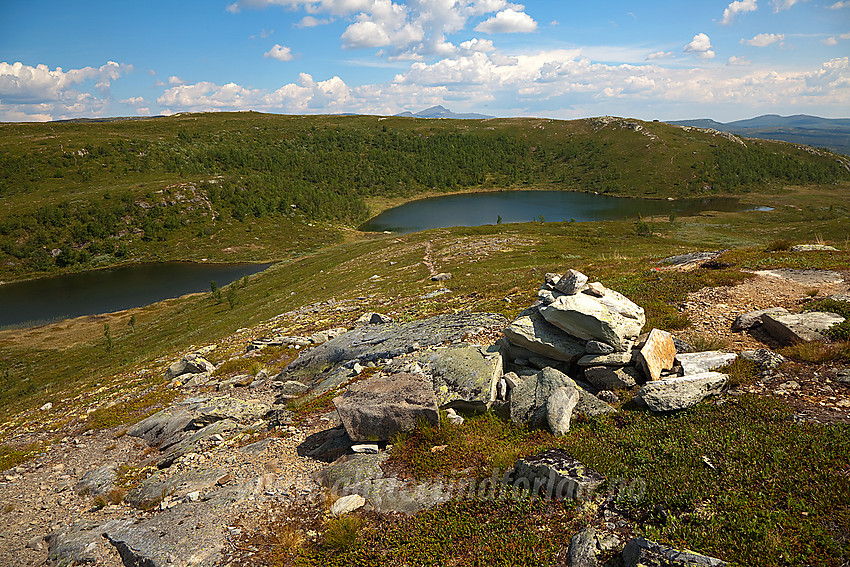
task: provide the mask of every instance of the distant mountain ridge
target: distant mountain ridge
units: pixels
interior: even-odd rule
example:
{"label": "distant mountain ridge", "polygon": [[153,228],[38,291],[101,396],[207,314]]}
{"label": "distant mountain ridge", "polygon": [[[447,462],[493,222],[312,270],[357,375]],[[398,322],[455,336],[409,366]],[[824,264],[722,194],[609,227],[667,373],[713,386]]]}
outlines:
{"label": "distant mountain ridge", "polygon": [[460,119],[484,119],[495,118],[492,116],[474,113],[455,113],[442,106],[438,105],[426,109],[416,113],[412,113],[407,111],[394,115],[400,117],[427,118]]}
{"label": "distant mountain ridge", "polygon": [[825,147],[837,152],[850,155],[850,118],[831,119],[801,114],[784,117],[772,113],[748,119],[724,123],[709,119],[698,119],[674,121],[668,121],[670,124],[703,128],[710,128],[749,137],[778,140],[809,145],[815,147]]}

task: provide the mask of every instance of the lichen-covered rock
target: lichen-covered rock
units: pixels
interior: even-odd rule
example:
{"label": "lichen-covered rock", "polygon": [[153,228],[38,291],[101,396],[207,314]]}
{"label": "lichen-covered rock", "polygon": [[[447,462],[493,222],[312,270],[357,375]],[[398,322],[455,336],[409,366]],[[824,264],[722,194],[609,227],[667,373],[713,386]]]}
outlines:
{"label": "lichen-covered rock", "polygon": [[519,459],[515,465],[513,471],[514,487],[528,490],[533,494],[542,494],[545,498],[559,500],[577,499],[584,500],[591,499],[596,489],[604,482],[605,478],[597,472],[587,467],[561,449],[552,449],[536,455]]}
{"label": "lichen-covered rock", "polygon": [[186,427],[190,424],[194,416],[187,408],[186,404],[178,404],[164,409],[130,427],[126,433],[131,436],[142,438],[151,446],[158,446],[165,448],[179,441],[184,436]]}
{"label": "lichen-covered rock", "polygon": [[387,441],[398,432],[412,430],[420,419],[434,425],[438,424],[438,411],[436,398],[431,384],[424,376],[407,373],[388,375],[381,374],[354,384],[339,396],[334,398],[333,402],[349,436],[354,441]]}
{"label": "lichen-covered rock", "polygon": [[114,522],[105,523],[88,520],[81,520],[51,532],[46,538],[48,549],[47,561],[49,565],[56,567],[85,564],[93,564],[105,557],[109,557],[112,552],[102,535]]}
{"label": "lichen-covered rock", "polygon": [[513,422],[518,424],[525,423],[533,427],[543,427],[547,422],[546,408],[549,397],[560,387],[566,387],[577,388],[575,382],[570,378],[556,369],[546,368],[535,375],[519,382],[511,392],[510,401],[510,415]]}
{"label": "lichen-covered rock", "polygon": [[417,360],[421,363],[426,374],[431,378],[439,407],[461,409],[484,412],[489,408],[496,397],[496,387],[502,374],[502,359],[498,346],[484,347],[464,345],[430,349],[418,355]]}
{"label": "lichen-covered rock", "polygon": [[589,417],[609,413],[615,413],[616,409],[602,401],[585,389],[579,386],[572,378],[553,368],[545,368],[539,372],[523,379],[518,379],[515,387],[511,390],[509,406],[510,418],[515,424],[525,423],[532,427],[543,427],[548,424],[547,409],[547,402],[554,392],[561,387],[575,388],[580,395],[571,415],[582,415]]}
{"label": "lichen-covered rock", "polygon": [[642,387],[637,396],[653,411],[663,412],[680,410],[688,408],[698,403],[708,396],[719,394],[728,381],[728,376],[714,371],[700,374],[681,377],[671,378],[648,382]]}
{"label": "lichen-covered rock", "polygon": [[616,353],[596,355],[589,354],[580,358],[577,363],[579,367],[606,366],[620,367],[633,365],[635,361],[635,357],[632,352],[620,352]]}
{"label": "lichen-covered rock", "polygon": [[78,494],[85,494],[93,497],[109,493],[113,488],[118,475],[117,469],[118,467],[117,463],[106,463],[98,468],[88,471],[78,483],[73,487]]}
{"label": "lichen-covered rock", "polygon": [[158,469],[170,466],[177,459],[189,453],[199,453],[217,444],[222,440],[230,439],[243,429],[239,424],[232,420],[224,419],[210,424],[197,431],[190,432],[178,442],[168,448],[163,457],[157,464]]}
{"label": "lichen-covered rock", "polygon": [[244,400],[228,396],[218,396],[210,399],[190,409],[193,416],[191,427],[196,428],[201,428],[214,422],[228,419],[245,424],[249,424],[269,412],[270,406],[256,400]]}
{"label": "lichen-covered rock", "polygon": [[583,286],[587,283],[588,277],[582,273],[573,269],[569,269],[555,282],[553,287],[557,290],[567,295],[573,295],[579,292]]}
{"label": "lichen-covered rock", "polygon": [[166,372],[165,379],[169,380],[184,374],[193,374],[209,372],[214,372],[215,366],[204,358],[196,354],[190,354],[183,357],[182,359],[171,364]]}
{"label": "lichen-covered rock", "polygon": [[288,365],[276,379],[282,381],[293,379],[311,385],[316,383],[315,378],[319,373],[342,362],[357,360],[362,362],[386,360],[421,348],[448,343],[457,343],[469,336],[488,330],[502,330],[508,322],[503,315],[488,313],[461,313],[444,315],[407,323],[391,323],[361,326],[336,337],[304,354]]}
{"label": "lichen-covered rock", "polygon": [[752,362],[758,365],[760,370],[772,370],[777,368],[785,362],[785,358],[780,354],[762,348],[753,350],[743,351],[739,354],[740,358],[747,361]]}
{"label": "lichen-covered rock", "polygon": [[584,373],[586,380],[592,385],[600,390],[626,389],[634,387],[637,384],[638,374],[634,368],[628,367],[594,366],[585,368]]}
{"label": "lichen-covered rock", "polygon": [[204,468],[187,470],[171,475],[167,475],[160,471],[145,479],[141,484],[130,491],[125,498],[126,502],[138,508],[148,509],[157,505],[165,496],[184,496],[192,492],[204,490],[215,486],[217,481],[225,475],[226,471],[221,468]]}
{"label": "lichen-covered rock", "polygon": [[222,529],[226,519],[234,516],[240,503],[253,494],[254,482],[250,481],[231,487],[222,488],[201,500],[189,501],[155,514],[113,522],[100,531],[118,552],[124,565],[135,565],[149,567],[165,567],[173,565],[190,565],[198,567],[211,567],[218,564],[227,541]]}
{"label": "lichen-covered rock", "polygon": [[635,538],[627,543],[622,553],[624,567],[721,567],[729,564],[724,561],[687,550],[678,550],[641,538]]}

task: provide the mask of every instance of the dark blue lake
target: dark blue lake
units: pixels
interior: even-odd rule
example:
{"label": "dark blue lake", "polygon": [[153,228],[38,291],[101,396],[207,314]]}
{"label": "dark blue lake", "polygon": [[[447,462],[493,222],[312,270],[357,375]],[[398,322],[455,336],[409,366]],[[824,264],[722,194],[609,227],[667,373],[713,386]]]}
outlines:
{"label": "dark blue lake", "polygon": [[757,209],[750,205],[744,205],[734,198],[717,197],[669,201],[614,197],[589,193],[558,191],[503,191],[442,196],[410,202],[383,212],[360,226],[361,230],[407,233],[436,228],[495,224],[500,216],[503,223],[526,222],[537,220],[542,216],[547,221],[568,221],[572,219],[579,222],[610,220],[655,216],[669,216],[672,212],[679,216],[694,215],[704,211],[732,212]]}
{"label": "dark blue lake", "polygon": [[210,281],[215,281],[221,287],[244,276],[265,270],[269,265],[251,264],[206,264],[170,262],[145,264],[73,274],[0,285],[0,329],[35,325],[73,317],[111,312],[148,305],[162,300],[196,292],[210,291]]}

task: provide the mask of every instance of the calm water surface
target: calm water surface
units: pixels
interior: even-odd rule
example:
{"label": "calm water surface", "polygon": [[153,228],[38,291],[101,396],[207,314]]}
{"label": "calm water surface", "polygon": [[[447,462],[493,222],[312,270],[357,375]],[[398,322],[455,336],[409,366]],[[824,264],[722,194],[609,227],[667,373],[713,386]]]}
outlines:
{"label": "calm water surface", "polygon": [[557,191],[504,191],[443,196],[415,201],[385,211],[361,226],[361,230],[406,233],[435,228],[495,224],[500,216],[504,223],[534,221],[542,215],[546,221],[590,221],[613,220],[646,216],[666,216],[674,212],[680,216],[694,215],[707,210],[729,212],[753,210],[752,205],[743,205],[734,198],[708,198],[671,201],[613,197],[588,193]]}
{"label": "calm water surface", "polygon": [[165,299],[196,292],[209,291],[211,280],[222,286],[240,278],[264,270],[269,265],[249,264],[203,264],[170,262],[164,263],[146,264],[46,278],[29,281],[0,285],[0,329],[34,325],[78,316],[104,313],[148,305]]}

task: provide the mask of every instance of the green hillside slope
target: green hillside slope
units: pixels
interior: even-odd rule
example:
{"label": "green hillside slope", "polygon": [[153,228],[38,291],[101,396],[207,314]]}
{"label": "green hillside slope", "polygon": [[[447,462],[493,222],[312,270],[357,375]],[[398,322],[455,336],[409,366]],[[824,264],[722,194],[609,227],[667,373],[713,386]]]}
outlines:
{"label": "green hillside slope", "polygon": [[850,179],[850,169],[842,156],[776,142],[745,140],[691,128],[608,117],[569,121],[538,119],[501,119],[456,121],[358,116],[287,116],[252,113],[217,113],[184,115],[143,120],[88,123],[0,124],[0,280],[142,260],[271,260],[301,253],[338,240],[369,217],[368,198],[411,198],[423,193],[494,189],[541,188],[660,198],[770,190],[790,184],[829,184]]}

